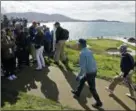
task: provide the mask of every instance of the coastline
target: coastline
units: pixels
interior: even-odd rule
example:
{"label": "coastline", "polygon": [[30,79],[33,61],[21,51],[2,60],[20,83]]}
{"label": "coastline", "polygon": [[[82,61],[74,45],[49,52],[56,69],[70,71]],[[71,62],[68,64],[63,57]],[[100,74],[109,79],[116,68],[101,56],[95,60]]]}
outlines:
{"label": "coastline", "polygon": [[[128,44],[136,47],[136,43],[127,42],[129,41],[127,40],[131,37],[126,37],[126,40],[125,37],[111,37],[113,38],[109,37],[105,37],[103,38],[109,39],[118,40]],[[135,38],[135,37],[134,36],[134,38]]]}
{"label": "coastline", "polygon": [[[133,46],[136,47],[136,43],[127,42],[129,41],[127,40],[131,37],[126,37],[126,40],[125,37],[121,37],[117,36],[114,37],[110,36],[112,37],[109,36],[105,37],[107,36],[102,36],[102,38],[100,36],[99,39],[97,37],[84,38],[87,39],[91,39],[89,40],[94,39],[98,39],[99,40],[100,39],[105,39],[118,40]],[[69,39],[68,41],[79,40],[77,39]],[[134,38],[136,38],[135,36]]]}
{"label": "coastline", "polygon": [[121,38],[117,37],[119,38],[114,38],[115,40],[119,40],[123,42],[133,46],[136,47],[136,43],[134,43],[128,42],[128,37],[127,39]]}

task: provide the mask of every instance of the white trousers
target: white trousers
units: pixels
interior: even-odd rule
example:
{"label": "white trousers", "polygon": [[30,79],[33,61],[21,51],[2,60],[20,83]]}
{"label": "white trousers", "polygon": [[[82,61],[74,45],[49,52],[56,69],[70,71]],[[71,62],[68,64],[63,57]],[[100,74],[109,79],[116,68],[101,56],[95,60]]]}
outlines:
{"label": "white trousers", "polygon": [[45,46],[42,46],[38,49],[36,49],[36,57],[39,70],[40,69],[42,69],[42,67],[45,67],[45,63],[43,55],[44,47]]}

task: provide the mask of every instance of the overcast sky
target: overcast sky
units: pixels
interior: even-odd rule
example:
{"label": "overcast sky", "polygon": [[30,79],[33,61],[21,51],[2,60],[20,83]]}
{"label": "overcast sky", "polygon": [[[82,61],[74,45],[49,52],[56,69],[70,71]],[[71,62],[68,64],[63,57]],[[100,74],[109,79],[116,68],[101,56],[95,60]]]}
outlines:
{"label": "overcast sky", "polygon": [[129,22],[135,22],[135,1],[1,1],[1,10],[5,12],[38,12],[50,14],[55,14],[53,13],[62,14],[72,18],[79,19],[89,20],[96,19],[100,19],[115,20]]}

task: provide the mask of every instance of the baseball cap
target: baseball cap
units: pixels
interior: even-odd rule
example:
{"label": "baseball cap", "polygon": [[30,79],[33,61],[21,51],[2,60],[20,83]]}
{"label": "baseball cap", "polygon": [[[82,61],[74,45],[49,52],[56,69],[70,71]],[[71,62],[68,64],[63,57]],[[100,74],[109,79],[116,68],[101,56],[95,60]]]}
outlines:
{"label": "baseball cap", "polygon": [[125,44],[121,45],[119,48],[120,52],[127,52],[127,45]]}
{"label": "baseball cap", "polygon": [[86,46],[86,40],[84,39],[79,39],[78,41],[78,45],[79,44],[83,46]]}

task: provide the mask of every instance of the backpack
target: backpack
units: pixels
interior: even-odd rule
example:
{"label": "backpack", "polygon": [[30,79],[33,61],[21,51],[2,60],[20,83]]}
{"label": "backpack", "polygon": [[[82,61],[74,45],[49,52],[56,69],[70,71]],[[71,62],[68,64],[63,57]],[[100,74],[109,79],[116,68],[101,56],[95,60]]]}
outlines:
{"label": "backpack", "polygon": [[134,58],[129,54],[128,55],[131,65],[130,63],[130,66],[132,68],[132,70],[135,66]]}
{"label": "backpack", "polygon": [[63,34],[62,35],[64,39],[64,40],[68,40],[69,38],[69,31],[67,29],[63,29]]}

